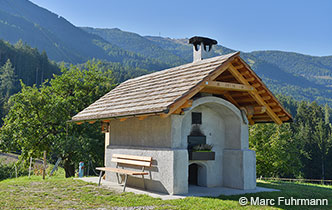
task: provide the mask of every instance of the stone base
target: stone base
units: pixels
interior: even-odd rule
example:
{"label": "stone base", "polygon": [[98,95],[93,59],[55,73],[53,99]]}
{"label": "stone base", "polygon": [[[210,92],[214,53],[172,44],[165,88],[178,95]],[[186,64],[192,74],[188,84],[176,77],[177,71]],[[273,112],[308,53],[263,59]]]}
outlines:
{"label": "stone base", "polygon": [[[151,156],[153,159],[152,163],[152,167],[146,167],[146,171],[148,171],[149,175],[144,176],[145,180],[145,185],[147,190],[165,193],[170,194],[186,194],[188,191],[187,169],[183,171],[183,167],[187,167],[188,163],[188,153],[186,149],[155,148],[142,148],[128,147],[112,146],[108,146],[106,150],[106,167],[115,167],[117,163],[111,162],[111,158],[113,154],[122,154],[142,156]],[[139,188],[143,188],[143,183],[142,176],[129,176],[127,184],[129,186]],[[115,173],[107,172],[106,180],[116,182],[116,177]]]}
{"label": "stone base", "polygon": [[245,190],[250,189],[256,189],[256,161],[255,152],[251,150],[245,150],[225,149],[224,151],[223,166],[224,164],[223,175],[223,186],[233,188]]}

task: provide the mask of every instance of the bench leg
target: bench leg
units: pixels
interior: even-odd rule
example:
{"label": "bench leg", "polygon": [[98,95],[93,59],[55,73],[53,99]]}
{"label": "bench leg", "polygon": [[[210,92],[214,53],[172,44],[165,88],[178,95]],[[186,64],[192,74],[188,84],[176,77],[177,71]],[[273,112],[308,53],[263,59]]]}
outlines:
{"label": "bench leg", "polygon": [[146,189],[144,177],[144,175],[142,175],[143,183],[143,187],[145,191]]}
{"label": "bench leg", "polygon": [[98,186],[100,186],[102,176],[102,172],[104,171],[100,171],[99,179]]}
{"label": "bench leg", "polygon": [[120,177],[119,173],[116,173],[118,185],[119,184],[123,183],[122,182],[122,178],[120,181],[120,179],[119,175]]}
{"label": "bench leg", "polygon": [[126,173],[125,177],[125,181],[123,189],[123,192],[125,192],[126,185],[127,183],[128,175]]}

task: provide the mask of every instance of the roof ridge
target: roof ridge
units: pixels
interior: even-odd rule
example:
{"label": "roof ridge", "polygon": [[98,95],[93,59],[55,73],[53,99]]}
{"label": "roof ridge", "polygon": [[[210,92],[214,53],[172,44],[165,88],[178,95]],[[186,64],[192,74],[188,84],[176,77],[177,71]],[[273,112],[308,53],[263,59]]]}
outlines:
{"label": "roof ridge", "polygon": [[166,69],[154,72],[137,77],[129,79],[123,82],[122,84],[129,82],[127,81],[132,81],[144,78],[145,77],[146,77],[157,74],[161,74],[166,71],[169,71],[175,69],[187,68],[193,66],[200,64],[208,63],[215,60],[223,59],[226,57],[231,57],[235,55],[240,53],[239,51],[235,51],[237,52],[230,53],[223,55],[216,56],[211,58],[203,59],[199,61],[189,63],[178,66],[173,67]]}

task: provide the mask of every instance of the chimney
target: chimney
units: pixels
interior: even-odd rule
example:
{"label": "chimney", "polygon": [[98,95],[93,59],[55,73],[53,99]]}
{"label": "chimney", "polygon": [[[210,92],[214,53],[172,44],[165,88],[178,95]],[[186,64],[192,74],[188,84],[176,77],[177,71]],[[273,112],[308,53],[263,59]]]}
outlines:
{"label": "chimney", "polygon": [[217,44],[217,41],[209,38],[203,37],[195,36],[189,39],[189,44],[193,44],[193,62],[199,61],[202,60],[202,49],[204,49],[204,51],[208,51],[206,50],[206,46],[209,46],[208,52],[211,50],[212,46]]}

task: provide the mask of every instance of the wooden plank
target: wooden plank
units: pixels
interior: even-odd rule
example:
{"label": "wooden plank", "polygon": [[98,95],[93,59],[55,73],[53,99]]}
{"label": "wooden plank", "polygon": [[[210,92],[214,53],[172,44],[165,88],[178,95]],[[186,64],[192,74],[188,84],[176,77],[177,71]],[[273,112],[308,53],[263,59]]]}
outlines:
{"label": "wooden plank", "polygon": [[114,172],[122,174],[135,175],[146,175],[150,174],[148,172],[136,171],[124,169],[118,168],[101,167],[97,167],[96,170],[103,171],[107,171]]}
{"label": "wooden plank", "polygon": [[254,115],[253,118],[255,119],[259,119],[266,118],[271,120],[271,118],[268,118],[270,117],[266,114],[262,115]]}
{"label": "wooden plank", "polygon": [[119,121],[122,122],[128,119],[126,118],[120,118]]}
{"label": "wooden plank", "polygon": [[[266,122],[272,120],[270,118],[264,117],[266,118],[262,117],[258,117],[256,116],[252,119],[256,122]],[[286,117],[281,117],[280,120],[284,122],[284,121],[288,121],[290,119],[287,115]]]}
{"label": "wooden plank", "polygon": [[213,89],[206,87],[199,92],[201,93],[208,93],[221,95],[225,93],[227,91],[225,90],[220,90],[213,88],[215,89]]}
{"label": "wooden plank", "polygon": [[266,91],[264,90],[259,90],[257,93],[260,95],[266,93]]}
{"label": "wooden plank", "polygon": [[266,107],[264,106],[260,106],[258,107],[254,107],[254,114],[261,114],[266,112]]}
{"label": "wooden plank", "polygon": [[240,107],[238,103],[234,100],[228,92],[225,92],[224,95],[226,99],[239,108]]}
{"label": "wooden plank", "polygon": [[256,80],[255,79],[254,77],[249,77],[251,78],[246,78],[248,82],[252,82]]}
{"label": "wooden plank", "polygon": [[147,118],[149,116],[144,115],[146,116],[139,116],[138,118],[139,120],[143,120]]}
{"label": "wooden plank", "polygon": [[241,64],[233,67],[237,68],[235,69],[240,69],[244,67],[244,66],[245,65]]}
{"label": "wooden plank", "polygon": [[255,99],[254,99],[250,97],[246,97],[248,98],[239,99],[235,100],[239,103],[253,102],[255,102]]}
{"label": "wooden plank", "polygon": [[224,75],[226,76],[222,76],[219,78],[227,80],[225,79],[231,79],[235,77],[232,75]]}
{"label": "wooden plank", "polygon": [[133,160],[148,161],[152,161],[152,157],[144,156],[127,155],[122,154],[113,154],[112,156],[113,158],[128,159]]}
{"label": "wooden plank", "polygon": [[[248,92],[259,104],[266,107],[268,115],[272,118],[271,119],[279,125],[282,124],[282,120],[275,114],[262,97],[258,94],[257,95],[257,91],[251,91],[249,92]],[[249,82],[238,72],[236,68],[234,68],[231,64],[229,67],[231,73],[236,77],[244,84],[249,85]],[[255,83],[260,85],[256,87],[262,86],[259,83]]]}
{"label": "wooden plank", "polygon": [[188,108],[192,106],[193,100],[189,100],[187,101],[179,108],[183,109]]}
{"label": "wooden plank", "polygon": [[255,89],[249,85],[245,85],[233,83],[224,82],[214,81],[207,81],[205,84],[206,87],[212,88],[216,88],[224,90],[235,91],[252,91]]}
{"label": "wooden plank", "polygon": [[280,108],[275,108],[271,110],[274,112],[279,112],[283,110]]}
{"label": "wooden plank", "polygon": [[252,85],[254,88],[257,88],[261,86],[261,84],[257,83],[256,83]]}
{"label": "wooden plank", "polygon": [[252,118],[252,121],[253,119],[256,123],[259,122],[274,122],[270,120],[272,119],[268,117],[266,118],[260,118],[262,119]]}
{"label": "wooden plank", "polygon": [[124,159],[116,158],[112,158],[111,161],[114,162],[125,164],[131,165],[142,166],[150,167],[151,166],[151,162],[140,161],[134,160]]}
{"label": "wooden plank", "polygon": [[240,92],[232,94],[231,93],[232,98],[236,99],[237,98],[245,97],[250,96],[245,92]]}
{"label": "wooden plank", "polygon": [[262,99],[266,101],[266,100],[270,100],[271,98],[271,96],[260,96]]}
{"label": "wooden plank", "polygon": [[287,121],[291,118],[287,117],[282,117],[281,120],[283,121]]}
{"label": "wooden plank", "polygon": [[277,114],[279,117],[283,117],[288,116],[284,113],[277,113]]}

